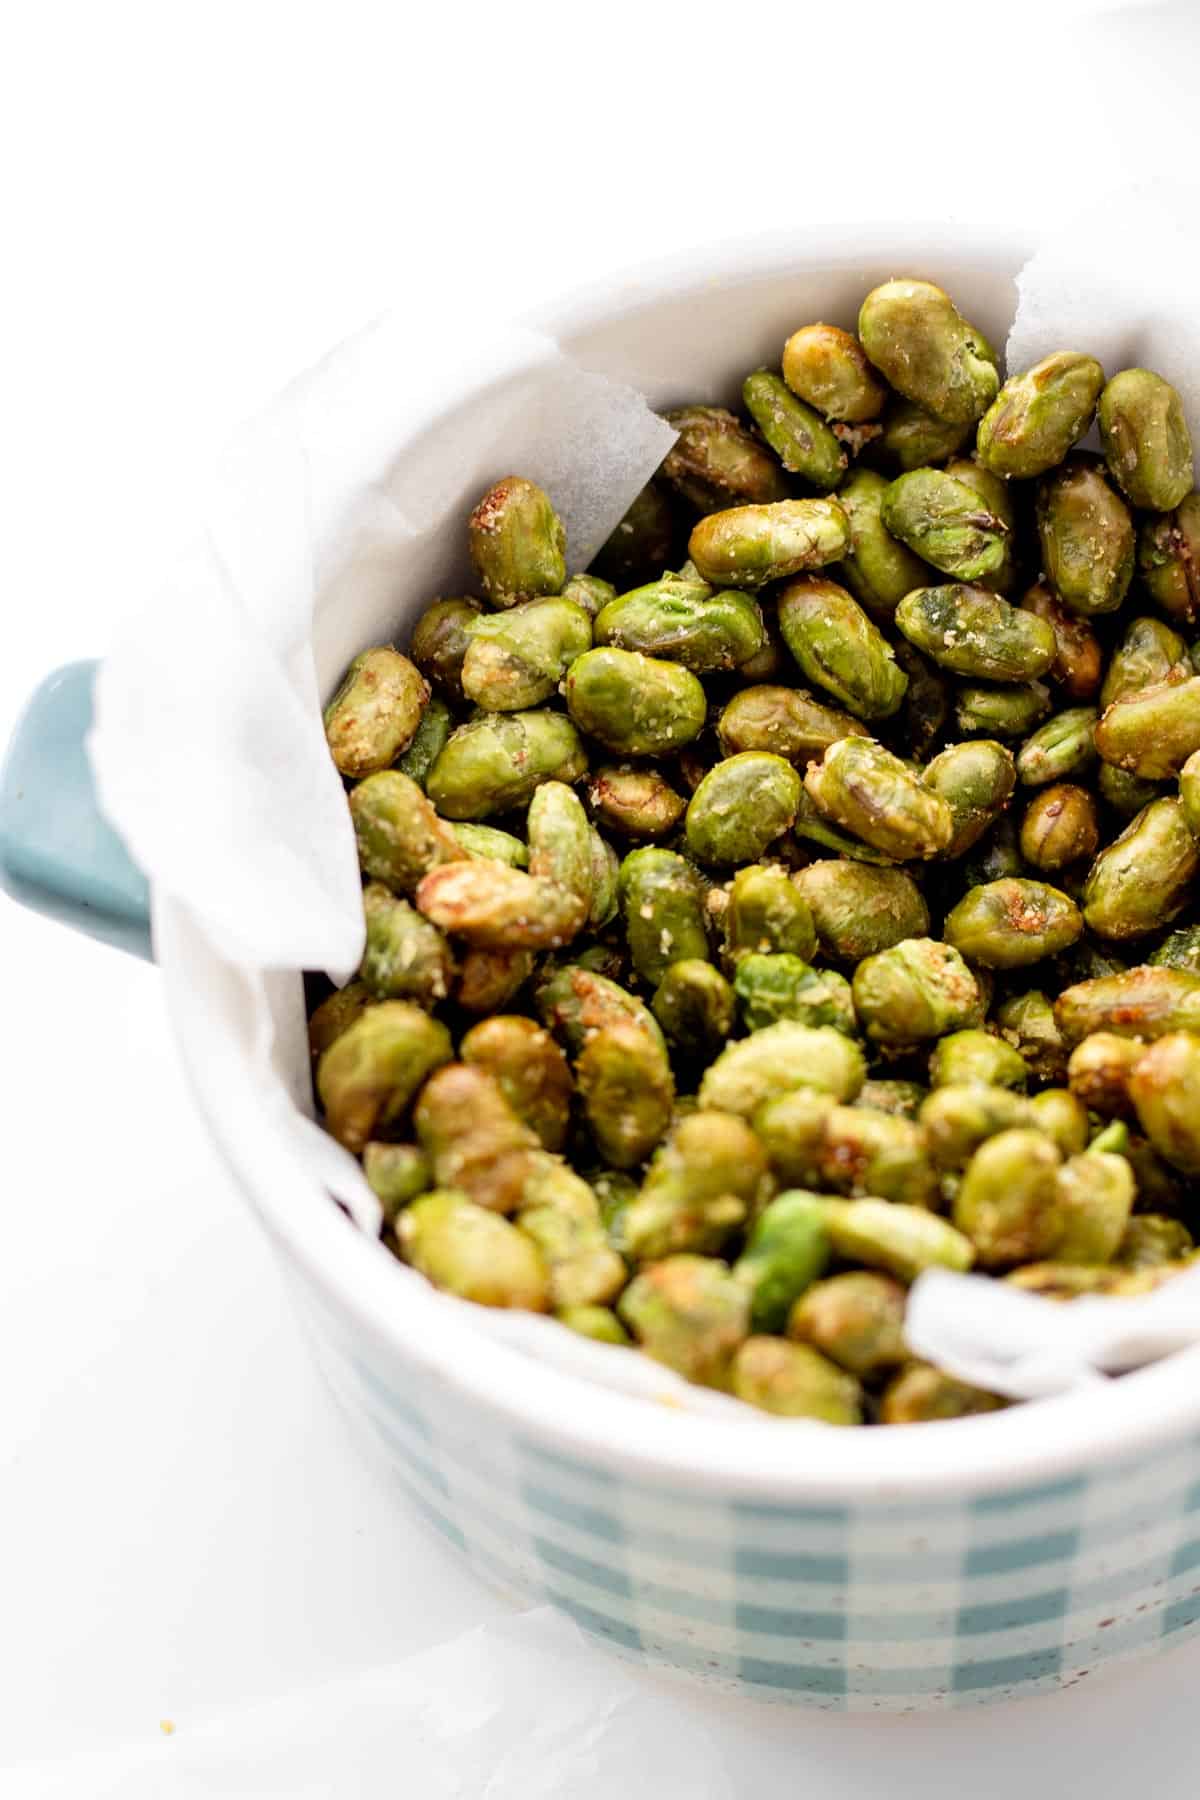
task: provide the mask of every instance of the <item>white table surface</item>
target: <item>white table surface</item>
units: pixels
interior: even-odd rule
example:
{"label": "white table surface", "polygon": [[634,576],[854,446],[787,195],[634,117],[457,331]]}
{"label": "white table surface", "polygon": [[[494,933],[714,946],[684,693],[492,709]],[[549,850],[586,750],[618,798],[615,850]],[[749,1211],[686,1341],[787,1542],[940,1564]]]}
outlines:
{"label": "white table surface", "polygon": [[[465,3],[401,22],[391,6],[114,4],[28,8],[0,62],[0,144],[9,181],[0,325],[5,458],[0,735],[34,679],[61,660],[97,652],[193,515],[207,467],[237,424],[293,373],[386,304],[435,304],[439,288],[477,287],[481,308],[516,311],[662,249],[796,219],[912,212],[958,219],[969,236],[991,215],[1047,226],[1089,178],[1187,174],[1198,140],[1181,94],[1198,45],[1180,10],[1167,38],[1113,57],[1099,90],[1087,78],[1069,120],[1044,8],[1014,5],[985,42],[972,10],[910,4],[886,17],[790,4],[729,24],[729,9],[607,6],[604,16],[530,4],[480,22]],[[505,1611],[409,1520],[350,1452],[289,1315],[264,1244],[201,1135],[168,1040],[155,972],[0,902],[0,1071],[7,1145],[0,1309],[0,1794],[35,1792],[14,1765],[177,1730],[249,1702],[402,1656]],[[1191,1795],[1200,1646],[1057,1699],[958,1717],[859,1724],[694,1701],[744,1763],[747,1787],[828,1796],[1054,1793]],[[1036,92],[1036,61],[1006,52],[1032,33],[1054,77]],[[1101,57],[1118,27],[1086,18],[1074,27]],[[1101,115],[1108,119],[1096,151],[1068,142]],[[1045,131],[1045,108],[1062,108],[1064,131]]]}

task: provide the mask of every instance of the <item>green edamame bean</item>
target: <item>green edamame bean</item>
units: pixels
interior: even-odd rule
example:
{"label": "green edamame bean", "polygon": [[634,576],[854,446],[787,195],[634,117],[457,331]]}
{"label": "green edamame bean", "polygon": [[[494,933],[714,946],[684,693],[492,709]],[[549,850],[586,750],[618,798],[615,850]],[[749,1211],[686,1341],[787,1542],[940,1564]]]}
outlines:
{"label": "green edamame bean", "polygon": [[1176,670],[1181,679],[1191,672],[1187,665],[1187,647],[1184,638],[1163,621],[1153,617],[1138,617],[1130,621],[1120,643],[1112,653],[1099,696],[1100,708],[1106,708],[1115,701],[1142,689],[1175,678]]}
{"label": "green edamame bean", "polygon": [[477,504],[468,521],[468,549],[485,595],[496,607],[508,607],[520,601],[559,594],[567,578],[565,530],[546,493],[526,478],[512,475],[494,484]]}
{"label": "green edamame bean", "polygon": [[529,711],[485,715],[456,728],[429,772],[425,789],[431,802],[444,819],[478,821],[497,813],[526,805],[542,780],[577,781],[587,770],[587,757],[572,721],[555,711],[535,709]]}
{"label": "green edamame bean", "polygon": [[481,859],[444,865],[429,872],[417,887],[415,898],[416,908],[443,931],[464,939],[475,948],[508,951],[562,947],[573,940],[588,919],[588,904],[578,894],[552,880],[494,861]]}
{"label": "green edamame bean", "polygon": [[847,1271],[813,1283],[794,1304],[787,1320],[787,1336],[794,1341],[806,1343],[858,1378],[866,1380],[900,1364],[906,1356],[903,1328],[907,1297],[904,1287],[892,1277],[878,1271]]}
{"label": "green edamame bean", "polygon": [[1180,770],[1179,783],[1179,797],[1185,819],[1195,836],[1200,840],[1200,751],[1195,751],[1187,759]]}
{"label": "green edamame bean", "polygon": [[455,962],[445,936],[404,899],[395,897],[383,883],[373,882],[364,889],[363,900],[366,925],[366,943],[359,973],[361,980],[376,1000],[407,999],[431,1008],[448,995]]}
{"label": "green edamame bean", "polygon": [[672,1048],[683,1055],[709,1059],[716,1054],[729,1037],[734,1022],[736,1006],[734,992],[726,978],[711,963],[694,958],[675,960],[666,969],[653,997],[652,1011]]}
{"label": "green edamame bean", "polygon": [[691,742],[704,726],[706,710],[705,692],[697,676],[679,664],[612,647],[602,647],[585,652],[570,666],[563,689],[569,714],[577,727],[618,755],[661,755]]}
{"label": "green edamame bean", "polygon": [[935,1205],[939,1178],[931,1161],[924,1132],[917,1123],[858,1104],[834,1107],[825,1114],[816,1165],[823,1185],[836,1193],[869,1197],[922,1207]]}
{"label": "green edamame bean", "polygon": [[956,724],[964,735],[979,734],[990,737],[1023,738],[1051,711],[1051,691],[1041,681],[1024,685],[1003,685],[989,686],[965,685],[959,689],[955,709]]}
{"label": "green edamame bean", "polygon": [[850,1426],[862,1424],[863,1400],[859,1382],[809,1346],[766,1335],[751,1336],[739,1348],[733,1359],[731,1387],[736,1398],[778,1416],[819,1420],[827,1425]]}
{"label": "green edamame bean", "polygon": [[513,1001],[534,970],[534,953],[528,949],[502,950],[469,947],[461,957],[453,997],[458,1007],[469,1014],[481,1015],[501,1011]]}
{"label": "green edamame bean", "polygon": [[829,747],[820,764],[811,765],[805,777],[804,788],[821,813],[887,856],[899,860],[931,857],[947,850],[953,836],[954,818],[947,801],[907,765],[871,739],[847,738]]}
{"label": "green edamame bean", "polygon": [[866,728],[854,717],[820,703],[805,691],[774,684],[759,684],[744,689],[730,700],[720,715],[717,728],[721,746],[727,756],[746,751],[760,751],[778,755],[801,767],[820,757],[829,745],[846,736],[866,736]]}
{"label": "green edamame bean", "polygon": [[546,1026],[565,1042],[572,1055],[578,1055],[592,1034],[613,1023],[631,1022],[652,1038],[665,1053],[665,1046],[659,1026],[649,1009],[641,1000],[604,974],[579,963],[569,963],[550,971],[537,987],[535,996],[539,1015]]}
{"label": "green edamame bean", "polygon": [[632,851],[621,864],[619,880],[619,901],[634,969],[648,984],[658,985],[673,962],[709,958],[702,882],[694,868],[684,856],[661,848],[647,847]]}
{"label": "green edamame bean", "polygon": [[887,619],[907,593],[925,582],[927,572],[925,563],[889,531],[883,519],[883,501],[891,485],[883,474],[865,467],[857,467],[842,482],[837,497],[849,524],[849,545],[838,571],[855,598],[873,617]]}
{"label": "green edamame bean", "polygon": [[777,865],[751,864],[738,870],[730,884],[724,916],[725,946],[729,958],[735,962],[747,953],[783,953],[810,961],[816,948],[817,936],[810,907],[797,881],[792,879]]}
{"label": "green edamame bean", "polygon": [[1009,997],[996,1008],[995,1023],[1000,1034],[1023,1058],[1035,1080],[1060,1081],[1066,1074],[1068,1051],[1057,1022],[1053,1002],[1042,990],[1033,989]]}
{"label": "green edamame bean", "polygon": [[434,601],[420,616],[412,631],[409,648],[412,660],[428,681],[438,688],[454,703],[461,703],[464,698],[461,682],[461,672],[470,638],[470,628],[483,611],[478,601],[468,597],[452,597]]}
{"label": "green edamame bean", "polygon": [[1200,976],[1181,969],[1143,966],[1118,974],[1083,981],[1064,990],[1055,1004],[1055,1015],[1066,1043],[1072,1047],[1095,1031],[1108,1031],[1124,1037],[1154,1039],[1178,1030],[1200,1030]]}
{"label": "green edamame bean", "polygon": [[[1182,1221],[1172,1217],[1142,1212],[1130,1218],[1115,1259],[1123,1268],[1141,1273],[1155,1270],[1171,1264],[1179,1264],[1190,1256],[1195,1247],[1192,1235]],[[1130,1291],[1146,1291],[1135,1288]]]}
{"label": "green edamame bean", "polygon": [[618,590],[614,583],[592,573],[576,573],[567,580],[561,592],[561,599],[578,604],[593,621],[604,606],[617,597]]}
{"label": "green edamame bean", "polygon": [[1147,780],[1125,769],[1106,762],[1100,762],[1096,778],[1097,789],[1101,799],[1118,815],[1125,818],[1131,818],[1158,797],[1162,790],[1158,783]]}
{"label": "green edamame bean", "polygon": [[674,1081],[657,1026],[653,1037],[638,1022],[610,1022],[593,1033],[584,1044],[576,1065],[577,1084],[591,1132],[604,1158],[616,1168],[629,1169],[642,1162],[661,1139],[670,1119],[674,1100]]}
{"label": "green edamame bean", "polygon": [[1182,624],[1192,623],[1200,612],[1200,494],[1193,492],[1186,496],[1173,511],[1143,520],[1138,539],[1137,567],[1143,583],[1153,599],[1170,617]]}
{"label": "green edamame bean", "polygon": [[592,624],[586,611],[574,602],[563,598],[545,598],[522,602],[499,614],[480,615],[470,626],[460,677],[465,697],[487,712],[514,712],[536,707],[552,697],[571,663],[592,646]]}
{"label": "green edamame bean", "polygon": [[947,472],[927,468],[907,471],[890,484],[881,501],[881,520],[887,530],[927,563],[963,582],[976,582],[998,573],[1005,561],[1010,529],[1003,518],[983,501],[974,488]]}
{"label": "green edamame bean", "polygon": [[629,1335],[615,1313],[608,1307],[593,1305],[574,1305],[559,1309],[555,1315],[559,1323],[578,1334],[596,1342],[619,1346],[628,1346],[632,1343]]}
{"label": "green edamame bean", "polygon": [[725,1264],[716,1259],[683,1253],[649,1265],[635,1276],[617,1302],[617,1312],[646,1354],[690,1380],[717,1388],[729,1388],[733,1355],[749,1333],[750,1295]]}
{"label": "green edamame bean", "polygon": [[905,939],[926,937],[930,924],[928,908],[919,888],[906,871],[851,862],[820,860],[797,872],[792,883],[808,906],[823,953],[841,961],[856,963]]}
{"label": "green edamame bean", "polygon": [[393,769],[383,769],[352,787],[349,802],[362,873],[403,893],[414,893],[421,877],[445,862],[459,862],[464,852],[451,827],[434,809],[413,778]]}
{"label": "green edamame bean", "polygon": [[1059,1181],[1062,1159],[1056,1144],[1039,1131],[1020,1128],[1002,1131],[984,1141],[972,1155],[955,1198],[953,1210],[954,1225],[972,1242],[979,1265],[991,1271],[1042,1259],[1051,1254],[1064,1226],[1059,1193]]}
{"label": "green edamame bean", "polygon": [[1145,780],[1164,780],[1178,774],[1184,763],[1200,746],[1200,674],[1183,680],[1168,680],[1141,689],[1118,700],[1104,710],[1095,728],[1095,745],[1101,759]]}
{"label": "green edamame bean", "polygon": [[967,1384],[928,1363],[911,1361],[887,1386],[879,1401],[879,1422],[884,1425],[899,1425],[952,1419],[1000,1410],[1008,1404],[1002,1397]]}
{"label": "green edamame bean", "polygon": [[954,946],[928,938],[913,938],[901,942],[858,963],[852,982],[854,1004],[862,1027],[870,1041],[885,1045],[912,1045],[981,1022],[984,1001],[978,983]]}
{"label": "green edamame bean", "polygon": [[1096,801],[1088,790],[1068,783],[1056,783],[1039,790],[1027,809],[1021,825],[1020,846],[1025,861],[1043,873],[1056,873],[1095,855],[1100,839],[1100,825]]}
{"label": "green edamame bean", "polygon": [[1085,616],[1112,612],[1121,605],[1132,578],[1135,546],[1134,524],[1124,500],[1109,486],[1095,458],[1076,455],[1042,478],[1037,497],[1036,516],[1044,571],[1054,591],[1070,609]]}
{"label": "green edamame bean", "polygon": [[979,423],[975,450],[983,466],[998,476],[1026,479],[1040,475],[1060,464],[1091,423],[1104,382],[1104,368],[1092,357],[1078,352],[1062,351],[1053,353],[1006,382]]}
{"label": "green edamame bean", "polygon": [[765,1102],[799,1087],[831,1094],[839,1100],[853,1100],[865,1077],[865,1063],[860,1047],[844,1034],[830,1027],[809,1027],[790,1021],[781,1021],[756,1032],[747,1039],[730,1043],[707,1069],[700,1087],[700,1106],[734,1113],[749,1120]]}
{"label": "green edamame bean", "polygon": [[783,757],[749,750],[724,759],[707,772],[692,796],[686,814],[686,839],[689,853],[705,864],[731,865],[756,861],[776,838],[792,826],[799,806],[801,783],[799,774]]}
{"label": "green edamame bean", "polygon": [[859,1094],[859,1105],[894,1116],[915,1120],[929,1091],[923,1084],[903,1079],[882,1078],[866,1080]]}
{"label": "green edamame bean", "polygon": [[1046,1133],[1058,1146],[1065,1157],[1073,1157],[1089,1147],[1090,1125],[1087,1110],[1075,1094],[1064,1088],[1047,1088],[1032,1097],[1030,1104],[1036,1127]]}
{"label": "green edamame bean", "polygon": [[931,282],[899,278],[884,283],[869,292],[860,309],[857,332],[867,356],[895,390],[944,421],[970,424],[981,417],[996,397],[1000,386],[996,354],[982,333],[962,317],[946,292]]}
{"label": "green edamame bean", "polygon": [[835,971],[815,969],[800,957],[791,954],[747,952],[737,959],[733,985],[743,1023],[748,1032],[755,1032],[781,1020],[793,1020],[809,1026],[831,1026],[852,1036],[858,1031],[849,981]]}
{"label": "green edamame bean", "polygon": [[785,501],[789,490],[783,472],[770,452],[726,409],[698,405],[670,410],[662,416],[680,434],[659,470],[660,477],[696,510],[707,515],[736,505]]}
{"label": "green edamame bean", "polygon": [[1030,879],[1008,878],[971,890],[948,915],[943,928],[946,942],[987,968],[1010,969],[1024,967],[1065,950],[1078,939],[1084,927],[1079,909],[1067,895],[1046,883]]}
{"label": "green edamame bean", "polygon": [[1129,1081],[1129,1091],[1140,1125],[1153,1146],[1168,1162],[1188,1175],[1200,1174],[1200,1036],[1189,1031],[1167,1033],[1145,1049],[1134,1066]]}
{"label": "green edamame bean", "polygon": [[412,1002],[397,999],[367,1007],[323,1052],[317,1066],[316,1086],[329,1132],[350,1151],[360,1152],[369,1138],[401,1118],[428,1075],[453,1056],[452,1040],[445,1026]]}
{"label": "green edamame bean", "polygon": [[1101,937],[1118,941],[1143,936],[1177,917],[1191,898],[1195,876],[1200,868],[1200,846],[1192,833],[1182,803],[1176,799],[1158,799],[1138,814],[1119,836],[1100,853],[1091,866],[1080,897],[1087,927]]}
{"label": "green edamame bean", "polygon": [[448,739],[453,728],[453,718],[448,705],[435,693],[428,700],[411,742],[394,763],[395,768],[412,779],[423,788],[429,772]]}
{"label": "green edamame bean", "polygon": [[1016,758],[1016,768],[1019,779],[1027,787],[1070,780],[1086,772],[1096,761],[1094,733],[1098,715],[1095,708],[1086,706],[1066,710],[1055,715],[1027,738]]}
{"label": "green edamame bean", "polygon": [[397,1238],[402,1258],[442,1290],[482,1305],[542,1312],[550,1308],[549,1276],[537,1247],[508,1220],[475,1204],[459,1192],[440,1190],[417,1199],[401,1213],[397,1227]]}
{"label": "green edamame bean", "polygon": [[1029,1068],[1021,1054],[998,1036],[979,1028],[968,1028],[945,1035],[937,1043],[930,1057],[929,1070],[930,1083],[934,1088],[979,1083],[989,1086],[1000,1086],[1024,1093],[1028,1083]]}
{"label": "green edamame bean", "polygon": [[872,368],[860,344],[851,334],[823,322],[802,327],[788,338],[782,353],[782,377],[791,391],[830,420],[856,424],[872,420],[879,416],[886,398],[886,387]]}
{"label": "green edamame bean", "polygon": [[753,588],[838,561],[849,547],[849,523],[840,505],[833,499],[776,500],[773,504],[740,506],[705,516],[694,528],[689,539],[689,554],[704,579],[718,585]]}
{"label": "green edamame bean", "polygon": [[821,1197],[799,1190],[783,1192],[768,1204],[752,1226],[745,1248],[733,1266],[734,1277],[744,1284],[751,1297],[750,1321],[753,1332],[782,1332],[794,1302],[826,1269],[832,1252]]}
{"label": "green edamame bean", "polygon": [[609,1244],[594,1191],[584,1180],[557,1157],[542,1156],[526,1180],[516,1222],[521,1232],[532,1240],[540,1252],[548,1274],[551,1306],[556,1310],[566,1307],[607,1304],[627,1282],[627,1268],[621,1255]]}
{"label": "green edamame bean", "polygon": [[807,679],[831,693],[839,703],[858,718],[871,719],[886,717],[898,710],[907,686],[907,679],[883,636],[851,595],[836,582],[817,576],[790,581],[779,595],[778,620],[783,639]]}
{"label": "green edamame bean", "polygon": [[1122,1155],[1090,1150],[1072,1156],[1059,1167],[1056,1179],[1056,1198],[1060,1221],[1052,1255],[1060,1262],[1084,1265],[1107,1264],[1116,1255],[1129,1222],[1135,1195],[1135,1182],[1128,1160]]}
{"label": "green edamame bean", "polygon": [[450,825],[450,829],[464,857],[481,857],[502,862],[514,868],[529,868],[529,846],[512,833],[477,823],[461,822]]}
{"label": "green edamame bean", "polygon": [[659,580],[610,601],[594,620],[595,643],[677,662],[698,674],[739,667],[760,652],[767,636],[758,603],[736,589],[714,590],[708,583],[667,574]]}
{"label": "green edamame bean", "polygon": [[598,821],[609,830],[633,839],[665,837],[682,819],[686,803],[661,774],[652,769],[608,765],[594,772],[587,784],[588,799]]}
{"label": "green edamame bean", "polygon": [[355,658],[324,713],[325,732],[333,761],[342,775],[356,780],[387,768],[412,742],[431,691],[417,667],[406,657],[388,647],[367,650]]}
{"label": "green edamame bean", "polygon": [[432,1169],[428,1158],[420,1147],[414,1144],[369,1141],[364,1147],[362,1154],[363,1170],[369,1184],[381,1203],[386,1222],[394,1223],[402,1208],[432,1187]]}
{"label": "green edamame bean", "polygon": [[918,1115],[934,1164],[942,1170],[957,1171],[965,1168],[978,1147],[999,1132],[1018,1128],[1035,1129],[1035,1117],[1030,1100],[1008,1088],[972,1082],[964,1085],[938,1086],[922,1103]]}
{"label": "green edamame bean", "polygon": [[1011,604],[983,587],[959,581],[945,586],[918,588],[909,593],[896,609],[896,625],[916,648],[953,673],[973,679],[1010,683],[1030,682],[1048,671],[1054,662],[1056,648],[1053,631],[1046,621]]}
{"label": "green edamame bean", "polygon": [[593,835],[582,803],[572,788],[563,782],[551,779],[541,784],[533,795],[527,813],[528,865],[530,877],[563,887],[590,910],[593,899],[594,877],[594,846]]}
{"label": "green edamame bean", "polygon": [[471,1027],[461,1039],[459,1053],[463,1062],[492,1076],[516,1117],[535,1131],[545,1149],[554,1153],[562,1150],[567,1138],[573,1087],[569,1066],[561,1049],[547,1031],[525,1016],[497,1014]]}
{"label": "green edamame bean", "polygon": [[883,415],[881,432],[878,439],[867,447],[867,453],[887,468],[905,471],[943,462],[957,454],[966,444],[971,434],[971,421],[950,421],[936,416],[911,400],[897,398],[889,401]]}
{"label": "green edamame bean", "polygon": [[868,1198],[856,1200],[824,1200],[826,1222],[833,1247],[838,1256],[884,1271],[907,1283],[929,1267],[943,1267],[964,1273],[975,1260],[975,1250],[967,1234],[938,1215],[922,1207]]}
{"label": "green edamame bean", "polygon": [[808,1087],[799,1087],[775,1095],[758,1106],[753,1115],[753,1128],[766,1150],[773,1174],[787,1187],[814,1187],[819,1178],[818,1157],[824,1140],[825,1122],[836,1103],[833,1095]]}
{"label": "green edamame bean", "polygon": [[926,784],[944,799],[952,814],[953,832],[943,854],[951,858],[960,856],[970,849],[1003,812],[1016,785],[1016,770],[1012,753],[1005,746],[993,740],[977,739],[949,746],[927,765],[922,776]]}
{"label": "green edamame bean", "polygon": [[482,1207],[508,1215],[523,1205],[525,1186],[544,1156],[539,1137],[512,1109],[499,1083],[485,1067],[449,1061],[426,1080],[414,1110],[413,1120],[418,1140],[432,1164],[436,1185],[460,1192]]}
{"label": "green edamame bean", "polygon": [[1103,663],[1103,653],[1095,632],[1086,619],[1074,613],[1043,583],[1039,582],[1027,590],[1020,602],[1022,609],[1032,612],[1049,623],[1054,634],[1056,646],[1055,660],[1048,672],[1048,678],[1061,688],[1066,698],[1075,702],[1087,702],[1095,696],[1100,686]]}
{"label": "green edamame bean", "polygon": [[762,1197],[767,1179],[767,1159],[762,1145],[745,1121],[722,1112],[701,1110],[682,1119],[654,1155],[637,1196],[623,1215],[623,1240],[626,1253],[639,1263],[682,1252],[717,1254]]}
{"label": "green edamame bean", "polygon": [[1130,1078],[1144,1047],[1140,1040],[1124,1037],[1107,1030],[1097,1030],[1084,1037],[1071,1052],[1068,1064],[1068,1080],[1071,1091],[1093,1112],[1103,1119],[1132,1117],[1134,1109],[1129,1089]]}
{"label": "green edamame bean", "polygon": [[1105,457],[1111,475],[1133,505],[1148,511],[1168,512],[1182,503],[1192,487],[1193,469],[1192,445],[1179,395],[1173,387],[1153,371],[1138,368],[1121,371],[1107,383],[1099,399],[1098,420]]}
{"label": "green edamame bean", "polygon": [[743,385],[743,403],[786,471],[825,494],[837,487],[848,461],[838,438],[817,412],[793,394],[780,376],[763,369],[748,376]]}

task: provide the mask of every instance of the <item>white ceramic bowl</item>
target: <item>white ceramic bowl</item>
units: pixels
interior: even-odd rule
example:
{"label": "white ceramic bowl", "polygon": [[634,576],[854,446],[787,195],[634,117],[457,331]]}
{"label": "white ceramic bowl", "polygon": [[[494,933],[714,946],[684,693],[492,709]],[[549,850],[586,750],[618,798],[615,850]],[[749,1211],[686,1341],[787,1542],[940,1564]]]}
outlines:
{"label": "white ceramic bowl", "polygon": [[[898,1430],[796,1434],[767,1420],[697,1418],[600,1390],[480,1336],[431,1295],[398,1296],[394,1270],[292,1163],[211,1038],[210,993],[237,995],[239,979],[198,936],[182,906],[157,901],[154,937],[179,1046],[211,1137],[275,1245],[321,1362],[350,1414],[392,1461],[400,1503],[413,1506],[485,1576],[534,1601],[549,1599],[624,1655],[766,1696],[837,1708],[906,1710],[1036,1693],[1175,1642],[1200,1623],[1200,1352],[1187,1352],[1109,1386],[988,1417]],[[787,333],[809,318],[853,324],[860,296],[893,273],[920,273],[943,283],[996,343],[1004,344],[1025,247],[1017,241],[974,243],[937,226],[806,235],[700,251],[579,296],[535,320],[584,365],[642,388],[652,404],[734,398],[744,370],[775,359]],[[441,414],[412,418],[408,454],[434,424],[469,431],[471,396],[448,370]],[[340,675],[340,665],[318,670],[326,692]]]}

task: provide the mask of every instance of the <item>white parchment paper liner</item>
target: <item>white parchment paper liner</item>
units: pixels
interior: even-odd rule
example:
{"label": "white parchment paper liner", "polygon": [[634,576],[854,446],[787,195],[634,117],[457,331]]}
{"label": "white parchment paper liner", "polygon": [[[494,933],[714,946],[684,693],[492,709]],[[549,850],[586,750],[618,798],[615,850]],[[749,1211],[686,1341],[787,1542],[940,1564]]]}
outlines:
{"label": "white parchment paper liner", "polygon": [[530,1800],[642,1800],[685,1794],[689,1800],[734,1800],[742,1790],[733,1755],[726,1753],[694,1703],[681,1713],[677,1692],[648,1685],[614,1658],[597,1658],[574,1623],[555,1610],[543,1608],[478,1627],[430,1650],[203,1722],[179,1721],[176,1733],[147,1743],[10,1769],[12,1795],[32,1800],[234,1800],[384,1800]]}
{"label": "white parchment paper liner", "polygon": [[[582,568],[661,459],[673,435],[632,390],[576,367],[550,341],[517,327],[484,337],[456,321],[415,354],[409,320],[385,317],[293,386],[226,462],[207,511],[207,527],[149,610],[134,619],[102,669],[92,755],[104,806],[156,887],[184,900],[212,943],[258,981],[260,1027],[251,1051],[230,1027],[230,1055],[240,1055],[261,1098],[264,1127],[288,1133],[318,1182],[341,1199],[367,1232],[378,1229],[378,1207],[356,1164],[306,1117],[306,1079],[299,1045],[277,1041],[272,971],[323,967],[342,980],[356,968],[363,940],[358,867],[341,784],[328,758],[320,725],[317,668],[328,678],[366,644],[392,638],[407,603],[469,587],[462,522],[478,494],[503,472],[526,472],[550,491],[567,525],[570,568]],[[1194,429],[1200,417],[1200,349],[1192,318],[1200,265],[1187,197],[1106,210],[1103,234],[1086,218],[1037,254],[1022,271],[1008,364],[1019,369],[1057,347],[1086,347],[1114,370],[1141,361],[1162,370],[1182,391]],[[1200,1339],[1199,1273],[1144,1299],[1058,1304],[982,1281],[937,1274],[916,1283],[910,1314],[913,1347],[968,1379],[1017,1397],[1056,1392]],[[734,1402],[685,1383],[643,1359],[585,1341],[541,1318],[466,1308],[477,1329],[630,1395],[733,1418],[749,1416]],[[438,418],[448,361],[482,389],[466,421],[453,416],[424,431],[419,455],[401,457],[415,419]],[[396,1264],[398,1284],[421,1279]]]}

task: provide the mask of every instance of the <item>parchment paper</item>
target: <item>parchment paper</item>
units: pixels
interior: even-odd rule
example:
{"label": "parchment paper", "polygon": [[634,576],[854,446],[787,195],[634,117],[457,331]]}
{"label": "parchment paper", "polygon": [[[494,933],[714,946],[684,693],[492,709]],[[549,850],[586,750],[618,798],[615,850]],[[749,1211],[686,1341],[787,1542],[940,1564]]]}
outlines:
{"label": "parchment paper", "polygon": [[676,1692],[647,1686],[615,1659],[596,1657],[573,1622],[547,1607],[487,1625],[387,1667],[360,1670],[317,1688],[297,1692],[206,1722],[179,1721],[177,1729],[155,1741],[11,1770],[13,1795],[38,1800],[210,1800],[217,1795],[258,1800],[529,1800],[641,1800],[686,1794],[689,1800],[736,1800],[735,1767],[693,1704],[681,1717]]}

